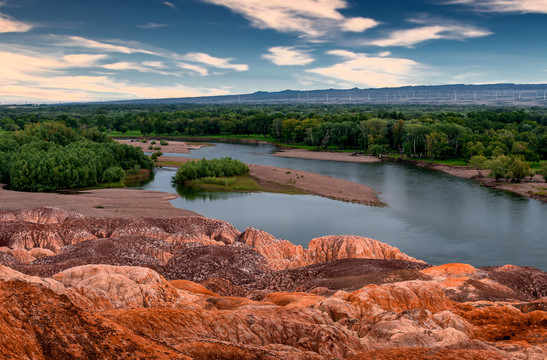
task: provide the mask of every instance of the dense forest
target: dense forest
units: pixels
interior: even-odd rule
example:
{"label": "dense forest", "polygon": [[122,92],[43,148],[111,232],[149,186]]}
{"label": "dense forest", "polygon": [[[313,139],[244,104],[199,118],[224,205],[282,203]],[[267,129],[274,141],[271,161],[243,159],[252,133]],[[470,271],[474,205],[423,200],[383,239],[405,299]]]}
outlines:
{"label": "dense forest", "polygon": [[7,184],[10,189],[25,191],[50,191],[60,189],[88,187],[104,183],[111,183],[121,181],[125,176],[125,170],[137,171],[142,168],[150,169],[154,163],[138,148],[117,143],[104,134],[95,129],[75,131],[63,124],[51,122],[46,122],[26,125],[23,131],[5,132],[0,134],[0,182]]}
{"label": "dense forest", "polygon": [[547,159],[547,107],[524,108],[471,106],[402,105],[398,106],[362,105],[263,105],[259,106],[241,105],[103,105],[34,106],[0,107],[0,128],[6,131],[20,130],[31,124],[55,121],[78,131],[93,129],[113,135],[154,136],[253,136],[283,144],[306,146],[316,149],[356,150],[376,155],[393,153],[406,158],[435,159],[458,159],[467,162],[472,159],[479,164],[484,159],[491,161],[505,155],[507,165],[517,159],[537,166],[538,162]]}

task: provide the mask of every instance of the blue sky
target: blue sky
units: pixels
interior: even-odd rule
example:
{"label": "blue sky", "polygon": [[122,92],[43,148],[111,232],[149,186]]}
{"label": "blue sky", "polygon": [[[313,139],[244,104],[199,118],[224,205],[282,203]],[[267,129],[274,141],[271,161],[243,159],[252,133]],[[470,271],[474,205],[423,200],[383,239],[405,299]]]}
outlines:
{"label": "blue sky", "polygon": [[218,95],[290,89],[364,88],[461,83],[474,84],[507,82],[520,83],[547,83],[547,0],[389,0],[381,1],[359,0],[47,0],[0,0],[0,103],[40,103]]}

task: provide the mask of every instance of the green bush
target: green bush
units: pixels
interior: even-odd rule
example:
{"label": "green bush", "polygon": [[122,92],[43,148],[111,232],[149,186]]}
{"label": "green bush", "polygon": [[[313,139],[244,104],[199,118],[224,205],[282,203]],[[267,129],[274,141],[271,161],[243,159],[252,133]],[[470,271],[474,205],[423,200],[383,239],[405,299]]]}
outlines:
{"label": "green bush", "polygon": [[154,141],[153,139],[150,143],[151,145],[155,145],[156,143],[155,139]]}
{"label": "green bush", "polygon": [[101,176],[101,182],[105,183],[109,183],[116,182],[123,180],[125,177],[125,173],[123,169],[117,166],[113,166],[115,167],[110,167],[103,172]]}
{"label": "green bush", "polygon": [[221,177],[240,175],[248,174],[249,168],[241,161],[226,157],[227,158],[217,159],[193,161],[187,162],[180,167],[173,179],[175,183],[183,184],[187,181],[204,178]]}
{"label": "green bush", "polygon": [[162,139],[160,141],[160,145],[164,146],[168,145],[168,142],[166,140]]}

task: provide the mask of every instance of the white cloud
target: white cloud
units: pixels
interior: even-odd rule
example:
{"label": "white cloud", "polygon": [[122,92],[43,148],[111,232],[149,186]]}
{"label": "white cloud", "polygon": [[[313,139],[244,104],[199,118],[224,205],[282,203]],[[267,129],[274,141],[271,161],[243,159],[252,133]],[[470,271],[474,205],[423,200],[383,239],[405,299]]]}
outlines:
{"label": "white cloud", "polygon": [[379,24],[375,20],[367,18],[357,17],[355,18],[351,18],[344,22],[341,26],[343,30],[350,32],[362,32],[370,28],[374,27]]}
{"label": "white cloud", "polygon": [[32,29],[31,25],[18,21],[11,17],[7,15],[0,13],[0,33],[19,32],[26,32]]}
{"label": "white cloud", "polygon": [[145,29],[154,29],[167,27],[169,25],[165,24],[157,23],[149,22],[149,23],[142,25],[137,25],[138,28]]}
{"label": "white cloud", "polygon": [[63,57],[64,61],[65,61],[67,66],[72,67],[89,67],[96,66],[98,61],[103,59],[108,56],[104,54],[93,54],[95,55],[87,54],[73,54],[71,55],[67,55]]}
{"label": "white cloud", "polygon": [[469,38],[482,37],[493,34],[489,31],[480,29],[472,26],[468,26],[451,24],[445,25],[433,25],[404,30],[393,31],[387,38],[367,42],[368,45],[374,45],[383,47],[392,46],[399,46],[412,47],[412,46],[425,41],[437,39],[442,39],[461,40]]}
{"label": "white cloud", "polygon": [[198,65],[179,62],[177,65],[181,68],[187,70],[191,70],[189,71],[195,72],[203,76],[205,76],[209,75],[209,74],[208,70],[204,67]]}
{"label": "white cloud", "polygon": [[161,3],[163,3],[163,4],[176,10],[177,8],[177,6],[171,2],[165,1]]}
{"label": "white cloud", "polygon": [[163,62],[159,61],[144,61],[142,64],[145,66],[157,68],[165,68],[165,64]]}
{"label": "white cloud", "polygon": [[176,73],[159,70],[156,62],[152,62],[152,66],[150,66],[150,62],[137,63],[133,62],[117,62],[115,63],[108,64],[101,66],[104,68],[109,70],[128,71],[136,71],[144,73],[155,73],[167,76],[178,76],[178,74]]}
{"label": "white cloud", "polygon": [[[29,102],[90,101],[120,99],[182,97],[194,96],[223,95],[229,92],[225,89],[192,88],[180,85],[168,86],[140,84],[134,84],[128,81],[119,81],[103,75],[96,76],[82,75],[68,75],[64,70],[68,67],[79,65],[84,66],[92,65],[104,57],[84,54],[69,55],[64,57],[28,51],[24,53],[16,53],[0,49],[0,96],[3,102]],[[140,64],[126,63],[116,63],[104,66],[117,70],[128,69]]]}
{"label": "white cloud", "polygon": [[335,79],[339,82],[342,81],[344,85],[349,84],[356,86],[379,87],[390,87],[407,85],[410,83],[413,76],[422,65],[412,60],[392,57],[380,57],[370,56],[364,53],[356,53],[345,50],[333,50],[326,53],[328,54],[343,57],[345,61],[331,66],[306,70],[307,72],[320,75],[328,78]]}
{"label": "white cloud", "polygon": [[200,52],[191,52],[184,55],[180,56],[181,60],[196,62],[212,66],[217,68],[228,69],[232,69],[238,71],[246,71],[250,68],[245,64],[233,64],[229,62],[234,59],[228,58],[222,58],[214,57],[208,54]]}
{"label": "white cloud", "polygon": [[280,66],[287,65],[305,65],[309,64],[314,61],[314,58],[310,56],[307,52],[290,47],[276,46],[278,47],[272,47],[268,49],[269,53],[262,55],[262,57],[271,61],[275,64]]}
{"label": "white cloud", "polygon": [[342,31],[361,32],[379,24],[375,20],[361,17],[347,18],[337,10],[347,8],[349,3],[345,0],[299,0],[295,1],[279,0],[202,0],[210,3],[226,7],[250,20],[252,25],[261,29],[273,29],[277,31],[288,33],[296,33],[311,40],[318,40],[322,37],[331,37],[332,33]]}
{"label": "white cloud", "polygon": [[449,4],[465,4],[471,6],[477,10],[481,11],[498,12],[536,13],[547,13],[547,0],[453,0],[446,2]]}
{"label": "white cloud", "polygon": [[150,55],[154,55],[158,56],[158,53],[143,49],[134,48],[122,45],[118,45],[104,42],[101,42],[77,36],[71,36],[67,37],[57,37],[59,40],[56,45],[67,47],[77,47],[89,49],[99,50],[107,52],[111,52],[127,54],[141,53]]}

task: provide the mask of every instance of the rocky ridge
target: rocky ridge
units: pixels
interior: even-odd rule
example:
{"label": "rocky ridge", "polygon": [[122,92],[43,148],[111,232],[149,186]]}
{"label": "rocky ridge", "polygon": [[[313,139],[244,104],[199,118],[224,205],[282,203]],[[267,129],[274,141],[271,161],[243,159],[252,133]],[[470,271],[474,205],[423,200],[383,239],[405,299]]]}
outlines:
{"label": "rocky ridge", "polygon": [[49,208],[15,212],[0,210],[0,359],[100,358],[193,359],[520,359],[543,359],[547,357],[547,274],[539,269],[515,266],[476,268],[468,264],[429,265],[376,240],[352,236],[332,236],[313,239],[306,249],[256,229],[248,228],[242,233],[226,222],[199,217],[186,217],[167,219],[89,219],[77,214]]}

